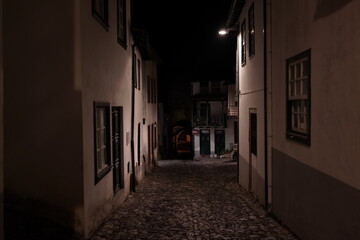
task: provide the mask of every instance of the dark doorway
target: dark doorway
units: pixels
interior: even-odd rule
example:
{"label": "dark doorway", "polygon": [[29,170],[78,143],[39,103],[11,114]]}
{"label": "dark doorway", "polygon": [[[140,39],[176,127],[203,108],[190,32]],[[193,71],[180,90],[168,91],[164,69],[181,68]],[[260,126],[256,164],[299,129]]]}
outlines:
{"label": "dark doorway", "polygon": [[147,168],[149,169],[151,165],[152,159],[152,147],[151,149],[152,144],[151,139],[152,139],[151,132],[151,127],[152,126],[148,125],[148,151],[147,164]]}
{"label": "dark doorway", "polygon": [[208,129],[202,129],[200,132],[200,154],[203,155],[210,155],[210,130]]}
{"label": "dark doorway", "polygon": [[123,137],[122,130],[122,124],[123,118],[122,107],[112,107],[112,148],[113,170],[113,186],[114,192],[116,192],[120,189],[124,187],[123,174],[123,162],[122,135]]}
{"label": "dark doorway", "polygon": [[141,160],[141,155],[140,157],[141,151],[141,143],[140,139],[141,141],[140,137],[141,139],[140,128],[141,130],[140,125],[140,123],[138,123],[138,134],[137,139],[138,143],[137,148],[137,161],[139,166],[140,166]]}
{"label": "dark doorway", "polygon": [[239,135],[238,128],[238,121],[234,121],[234,143],[237,144],[238,144]]}
{"label": "dark doorway", "polygon": [[252,191],[253,179],[252,175],[253,164],[253,160],[256,161],[257,151],[257,113],[256,109],[250,109],[249,122],[249,184],[248,189],[251,193]]}
{"label": "dark doorway", "polygon": [[219,156],[224,153],[225,149],[225,131],[223,130],[215,130],[215,153]]}

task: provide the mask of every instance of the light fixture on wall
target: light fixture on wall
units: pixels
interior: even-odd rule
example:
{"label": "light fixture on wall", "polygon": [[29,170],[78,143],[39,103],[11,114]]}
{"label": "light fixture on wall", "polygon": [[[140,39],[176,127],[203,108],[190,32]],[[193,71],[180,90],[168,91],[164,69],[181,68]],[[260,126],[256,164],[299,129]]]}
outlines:
{"label": "light fixture on wall", "polygon": [[233,27],[229,27],[231,28],[223,28],[219,30],[218,34],[221,35],[226,35],[231,31],[237,31],[240,29]]}
{"label": "light fixture on wall", "polygon": [[218,33],[221,35],[226,35],[228,32],[228,30],[226,29],[220,29]]}

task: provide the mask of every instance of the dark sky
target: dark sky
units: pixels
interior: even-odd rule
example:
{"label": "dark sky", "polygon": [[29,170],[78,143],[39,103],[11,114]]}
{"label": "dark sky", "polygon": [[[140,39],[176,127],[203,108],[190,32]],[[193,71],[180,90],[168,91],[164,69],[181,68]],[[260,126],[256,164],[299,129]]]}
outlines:
{"label": "dark sky", "polygon": [[168,0],[132,0],[133,16],[132,25],[136,27],[146,29],[150,35],[150,41],[153,47],[164,62],[164,67],[174,75],[181,74],[188,76],[188,81],[227,80],[234,80],[235,53],[236,39],[228,36],[222,36],[218,35],[218,31],[226,22],[231,3],[231,0],[212,1],[204,0],[196,0],[188,2]]}

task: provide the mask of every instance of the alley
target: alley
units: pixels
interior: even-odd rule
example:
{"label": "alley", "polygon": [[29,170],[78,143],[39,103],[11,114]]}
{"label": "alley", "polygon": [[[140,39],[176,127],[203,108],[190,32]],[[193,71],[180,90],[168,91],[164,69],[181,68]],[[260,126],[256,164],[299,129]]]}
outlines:
{"label": "alley", "polygon": [[135,239],[197,239],[259,239],[263,240],[284,239],[297,239],[292,234],[270,217],[253,198],[249,196],[248,192],[240,187],[236,181],[237,163],[232,161],[216,159],[203,159],[199,161],[169,160],[159,161],[159,165],[144,179],[138,187],[136,192],[129,196],[125,203],[105,221],[90,240]]}

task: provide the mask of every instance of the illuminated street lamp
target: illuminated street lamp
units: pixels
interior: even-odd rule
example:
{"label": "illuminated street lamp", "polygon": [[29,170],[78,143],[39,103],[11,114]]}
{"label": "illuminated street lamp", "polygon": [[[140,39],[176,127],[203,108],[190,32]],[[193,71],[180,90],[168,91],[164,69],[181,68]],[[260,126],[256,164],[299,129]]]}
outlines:
{"label": "illuminated street lamp", "polygon": [[232,27],[228,28],[224,28],[220,29],[218,33],[220,34],[218,35],[225,35],[229,34],[230,31],[236,32],[239,30],[235,27]]}
{"label": "illuminated street lamp", "polygon": [[225,35],[228,34],[228,29],[220,29],[218,33],[221,35]]}

